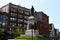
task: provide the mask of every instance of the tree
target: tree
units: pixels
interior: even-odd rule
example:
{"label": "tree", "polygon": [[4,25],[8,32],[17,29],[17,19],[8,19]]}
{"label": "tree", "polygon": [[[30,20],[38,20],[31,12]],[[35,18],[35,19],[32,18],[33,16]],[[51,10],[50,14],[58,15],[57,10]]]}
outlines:
{"label": "tree", "polygon": [[14,35],[15,37],[20,36],[20,32],[19,28],[15,28],[14,31]]}

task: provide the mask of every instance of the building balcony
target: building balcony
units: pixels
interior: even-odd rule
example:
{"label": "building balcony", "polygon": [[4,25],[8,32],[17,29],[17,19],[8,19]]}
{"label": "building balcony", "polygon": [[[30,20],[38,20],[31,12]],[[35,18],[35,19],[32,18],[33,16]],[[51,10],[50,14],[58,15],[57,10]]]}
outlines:
{"label": "building balcony", "polygon": [[9,20],[11,21],[9,22],[16,23],[16,20]]}
{"label": "building balcony", "polygon": [[18,16],[11,16],[12,18],[16,18]]}

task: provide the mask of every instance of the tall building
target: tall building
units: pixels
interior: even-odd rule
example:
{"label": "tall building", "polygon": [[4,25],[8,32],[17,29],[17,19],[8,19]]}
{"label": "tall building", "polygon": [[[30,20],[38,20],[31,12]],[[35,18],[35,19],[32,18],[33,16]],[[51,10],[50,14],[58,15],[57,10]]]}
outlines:
{"label": "tall building", "polygon": [[[28,9],[24,7],[19,6],[11,3],[10,3],[6,5],[1,7],[0,11],[2,12],[6,12],[5,15],[8,14],[7,18],[8,17],[9,18],[5,21],[7,21],[7,23],[3,23],[3,25],[4,25],[11,28],[14,27],[18,27],[22,30],[20,31],[24,31],[26,29],[27,25],[27,19],[30,15],[30,9]],[[3,18],[4,18],[4,17],[3,16]]]}

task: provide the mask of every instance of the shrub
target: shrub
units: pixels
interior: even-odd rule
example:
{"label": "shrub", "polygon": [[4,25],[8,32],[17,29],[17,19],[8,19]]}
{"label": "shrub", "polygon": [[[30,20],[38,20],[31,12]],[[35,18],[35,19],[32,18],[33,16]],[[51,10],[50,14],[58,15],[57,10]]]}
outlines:
{"label": "shrub", "polygon": [[19,28],[15,28],[14,31],[14,35],[15,37],[20,36],[20,32]]}

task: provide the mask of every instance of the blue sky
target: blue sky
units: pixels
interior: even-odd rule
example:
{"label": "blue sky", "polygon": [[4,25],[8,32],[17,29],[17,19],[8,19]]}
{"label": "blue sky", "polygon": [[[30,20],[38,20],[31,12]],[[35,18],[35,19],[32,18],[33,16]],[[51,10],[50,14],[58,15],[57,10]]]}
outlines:
{"label": "blue sky", "polygon": [[9,3],[10,2],[15,4],[20,5],[22,6],[30,9],[32,5],[33,5],[36,11],[42,11],[48,15],[49,17],[49,22],[54,24],[55,28],[59,29],[60,31],[60,24],[59,26],[60,22],[60,17],[59,19],[60,15],[60,0],[0,0],[0,7],[1,7]]}

